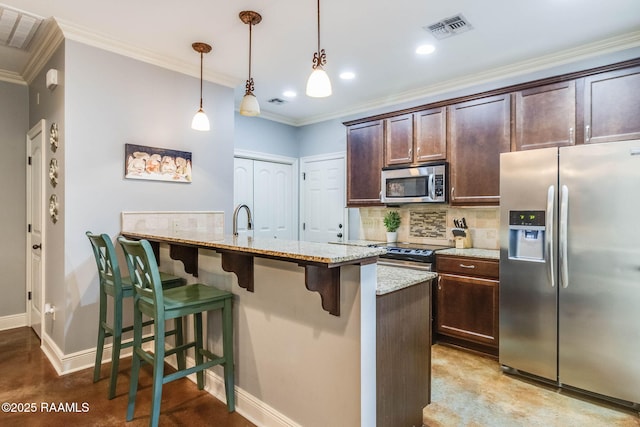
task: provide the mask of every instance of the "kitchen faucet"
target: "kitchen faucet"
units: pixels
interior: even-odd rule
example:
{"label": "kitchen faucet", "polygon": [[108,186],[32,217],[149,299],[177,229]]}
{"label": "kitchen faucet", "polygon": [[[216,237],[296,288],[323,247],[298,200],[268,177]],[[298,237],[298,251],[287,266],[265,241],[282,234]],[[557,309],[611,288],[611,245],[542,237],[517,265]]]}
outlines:
{"label": "kitchen faucet", "polygon": [[245,208],[247,212],[248,220],[248,224],[247,228],[248,230],[252,230],[253,229],[252,224],[252,218],[250,208],[245,204],[240,204],[236,206],[236,207],[233,214],[233,234],[234,236],[238,236],[237,225],[237,219],[239,211],[243,208]]}

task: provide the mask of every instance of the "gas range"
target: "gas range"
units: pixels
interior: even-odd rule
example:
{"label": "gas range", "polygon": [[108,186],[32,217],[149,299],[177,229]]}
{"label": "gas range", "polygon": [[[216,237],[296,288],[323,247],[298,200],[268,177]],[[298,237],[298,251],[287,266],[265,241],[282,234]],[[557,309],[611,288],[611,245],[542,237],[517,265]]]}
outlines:
{"label": "gas range", "polygon": [[429,245],[425,244],[405,243],[376,243],[368,246],[372,247],[387,248],[387,253],[380,256],[379,264],[387,265],[402,266],[432,271],[435,260],[435,253],[437,250],[450,248],[450,246]]}

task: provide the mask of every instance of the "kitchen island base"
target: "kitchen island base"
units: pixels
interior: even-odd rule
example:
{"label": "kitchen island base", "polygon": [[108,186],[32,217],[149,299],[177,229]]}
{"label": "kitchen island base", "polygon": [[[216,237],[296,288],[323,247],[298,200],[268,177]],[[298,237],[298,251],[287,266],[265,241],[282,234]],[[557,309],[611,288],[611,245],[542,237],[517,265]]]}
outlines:
{"label": "kitchen island base", "polygon": [[431,280],[397,291],[377,296],[376,354],[377,358],[377,427],[415,426],[423,426],[422,416],[424,407],[430,403],[431,339]]}

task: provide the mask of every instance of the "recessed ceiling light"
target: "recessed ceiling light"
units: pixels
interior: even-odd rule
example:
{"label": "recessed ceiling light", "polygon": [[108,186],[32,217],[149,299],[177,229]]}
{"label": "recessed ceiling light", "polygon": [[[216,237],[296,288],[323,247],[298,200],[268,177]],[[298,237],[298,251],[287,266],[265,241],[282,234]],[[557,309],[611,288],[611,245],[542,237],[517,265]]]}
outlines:
{"label": "recessed ceiling light", "polygon": [[434,46],[430,44],[425,44],[417,47],[416,52],[416,54],[423,55],[432,54],[435,50],[435,46]]}
{"label": "recessed ceiling light", "polygon": [[289,98],[293,98],[297,96],[297,94],[296,92],[291,90],[288,90],[283,92],[283,96]]}
{"label": "recessed ceiling light", "polygon": [[355,73],[353,72],[348,71],[346,72],[342,72],[339,76],[341,79],[346,80],[350,80],[355,78]]}

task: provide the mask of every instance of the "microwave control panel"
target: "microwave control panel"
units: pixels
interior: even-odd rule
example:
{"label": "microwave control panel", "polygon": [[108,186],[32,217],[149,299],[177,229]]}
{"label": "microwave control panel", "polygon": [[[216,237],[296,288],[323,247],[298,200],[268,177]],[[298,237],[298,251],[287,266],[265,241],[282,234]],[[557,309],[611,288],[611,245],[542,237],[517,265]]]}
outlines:
{"label": "microwave control panel", "polygon": [[436,174],[435,177],[434,182],[435,180],[435,186],[434,190],[436,198],[437,197],[442,197],[444,194],[444,175],[442,174]]}

